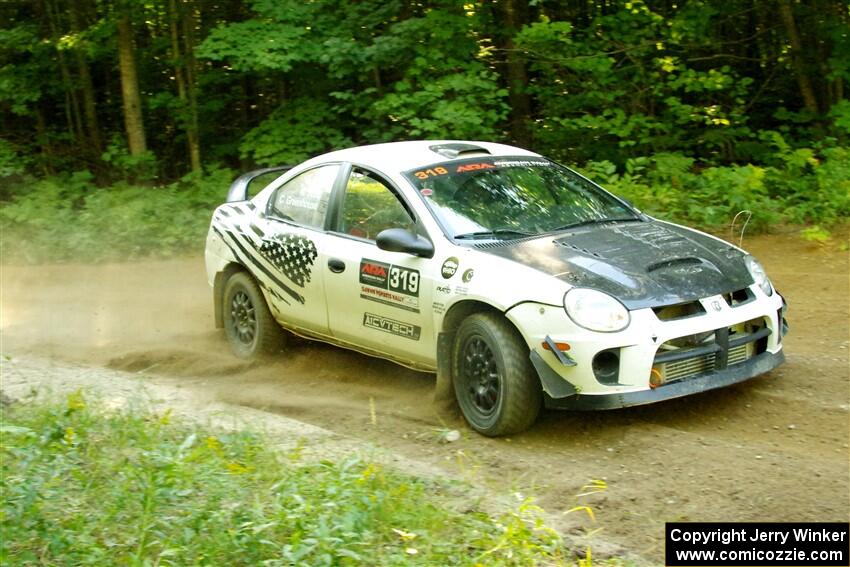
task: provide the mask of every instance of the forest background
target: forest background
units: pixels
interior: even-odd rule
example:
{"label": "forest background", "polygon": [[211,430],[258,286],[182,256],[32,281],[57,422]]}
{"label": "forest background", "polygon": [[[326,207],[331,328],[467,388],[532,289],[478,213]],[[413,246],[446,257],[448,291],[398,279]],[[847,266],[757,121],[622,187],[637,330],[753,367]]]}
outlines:
{"label": "forest background", "polygon": [[229,182],[244,170],[267,165],[292,164],[327,150],[368,143],[427,138],[477,139],[515,143],[573,166],[651,214],[721,232],[740,210],[753,212],[749,230],[798,230],[809,240],[825,241],[850,212],[850,5],[842,0],[482,1],[314,0],[31,0],[0,2],[0,214],[4,261],[107,260],[200,250],[212,208],[223,199]]}

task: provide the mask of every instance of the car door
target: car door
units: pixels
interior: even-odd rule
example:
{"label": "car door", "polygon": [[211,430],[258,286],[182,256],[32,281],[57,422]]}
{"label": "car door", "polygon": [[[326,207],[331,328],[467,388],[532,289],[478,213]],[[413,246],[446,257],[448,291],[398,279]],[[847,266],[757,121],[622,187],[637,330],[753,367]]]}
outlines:
{"label": "car door", "polygon": [[376,246],[375,239],[378,233],[387,228],[402,228],[415,231],[417,227],[415,215],[394,187],[376,172],[354,166],[344,186],[340,185],[339,209],[328,235],[328,261],[325,290],[331,333],[338,339],[387,354],[392,357],[429,365],[434,363],[435,342],[431,306],[434,275],[432,271],[433,261],[406,253],[383,251]]}
{"label": "car door", "polygon": [[256,234],[261,240],[259,251],[264,261],[263,268],[274,276],[274,284],[267,288],[271,309],[280,322],[324,334],[329,334],[327,311],[324,304],[324,271],[318,267],[325,265],[324,252],[327,248],[325,226],[331,196],[335,183],[342,180],[343,171],[341,165],[337,163],[320,165],[300,173],[276,189],[269,199],[265,214],[260,222]]}

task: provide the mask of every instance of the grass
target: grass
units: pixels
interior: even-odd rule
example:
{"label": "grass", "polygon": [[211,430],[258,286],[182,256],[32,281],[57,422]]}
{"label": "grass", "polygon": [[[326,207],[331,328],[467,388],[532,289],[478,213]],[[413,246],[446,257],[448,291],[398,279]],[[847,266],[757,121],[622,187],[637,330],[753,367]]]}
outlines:
{"label": "grass", "polygon": [[498,565],[573,564],[559,537],[542,523],[539,509],[527,502],[495,519],[481,512],[462,512],[452,505],[444,484],[399,474],[367,459],[354,456],[338,461],[309,462],[297,451],[283,452],[273,449],[263,435],[252,432],[221,432],[171,420],[170,416],[128,410],[108,411],[77,393],[60,402],[17,403],[4,410],[0,424],[2,507],[0,514],[0,564],[103,565]]}

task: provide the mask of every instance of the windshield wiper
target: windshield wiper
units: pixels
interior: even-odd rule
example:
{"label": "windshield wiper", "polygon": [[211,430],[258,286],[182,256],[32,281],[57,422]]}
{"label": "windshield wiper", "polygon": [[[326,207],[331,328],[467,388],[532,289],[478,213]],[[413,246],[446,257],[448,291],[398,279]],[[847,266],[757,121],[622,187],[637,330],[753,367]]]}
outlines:
{"label": "windshield wiper", "polygon": [[602,224],[612,222],[626,222],[641,221],[642,219],[638,217],[629,217],[625,218],[612,218],[590,219],[573,223],[552,229],[553,233],[555,231],[565,230],[579,227],[594,224]]}
{"label": "windshield wiper", "polygon": [[454,236],[455,239],[470,239],[486,237],[509,236],[521,237],[528,236],[533,236],[537,234],[535,233],[506,228],[492,229],[494,230],[472,232],[459,234]]}

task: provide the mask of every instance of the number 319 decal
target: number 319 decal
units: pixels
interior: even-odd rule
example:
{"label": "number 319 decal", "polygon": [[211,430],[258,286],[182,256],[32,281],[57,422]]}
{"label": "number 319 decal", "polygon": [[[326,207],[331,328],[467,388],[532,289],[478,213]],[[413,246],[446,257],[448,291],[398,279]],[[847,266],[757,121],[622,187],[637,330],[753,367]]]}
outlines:
{"label": "number 319 decal", "polygon": [[404,294],[410,296],[418,297],[420,275],[417,270],[364,258],[361,261],[359,282],[363,284]]}
{"label": "number 319 decal", "polygon": [[392,266],[389,275],[389,289],[409,295],[417,296],[419,285],[419,273],[418,271],[396,266]]}

